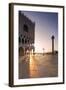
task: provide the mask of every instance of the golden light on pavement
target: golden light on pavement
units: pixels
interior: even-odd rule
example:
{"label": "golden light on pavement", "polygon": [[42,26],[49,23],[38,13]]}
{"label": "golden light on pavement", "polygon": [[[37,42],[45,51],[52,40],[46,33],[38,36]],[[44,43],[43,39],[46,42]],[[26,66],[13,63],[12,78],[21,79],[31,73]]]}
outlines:
{"label": "golden light on pavement", "polygon": [[32,62],[32,56],[30,51],[30,65]]}
{"label": "golden light on pavement", "polygon": [[37,68],[38,70],[35,58],[35,54],[34,56],[31,52],[30,54],[30,77],[36,77],[38,75],[38,71]]}

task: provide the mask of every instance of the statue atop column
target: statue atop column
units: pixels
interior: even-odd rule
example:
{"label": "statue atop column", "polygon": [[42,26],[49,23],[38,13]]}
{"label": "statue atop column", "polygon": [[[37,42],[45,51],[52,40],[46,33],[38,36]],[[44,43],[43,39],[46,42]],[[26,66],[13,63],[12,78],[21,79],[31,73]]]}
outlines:
{"label": "statue atop column", "polygon": [[53,34],[51,38],[52,40],[52,54],[54,54],[54,38],[55,38]]}

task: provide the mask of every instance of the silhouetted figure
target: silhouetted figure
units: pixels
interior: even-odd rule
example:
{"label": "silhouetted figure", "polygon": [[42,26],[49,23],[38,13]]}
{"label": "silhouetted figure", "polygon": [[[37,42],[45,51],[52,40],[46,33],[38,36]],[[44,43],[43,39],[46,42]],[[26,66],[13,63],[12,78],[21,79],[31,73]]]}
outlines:
{"label": "silhouetted figure", "polygon": [[54,38],[55,38],[53,34],[51,38],[52,38],[52,54],[54,54]]}

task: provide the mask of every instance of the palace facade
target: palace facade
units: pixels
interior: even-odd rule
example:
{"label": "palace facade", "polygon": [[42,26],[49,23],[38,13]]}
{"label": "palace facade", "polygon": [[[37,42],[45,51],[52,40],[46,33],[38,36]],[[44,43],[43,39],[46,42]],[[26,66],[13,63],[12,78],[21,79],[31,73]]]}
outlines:
{"label": "palace facade", "polygon": [[22,11],[19,11],[19,55],[21,56],[25,55],[25,54],[30,52],[32,49],[34,53],[35,48],[34,47],[35,33],[35,22],[32,22],[27,16],[22,13]]}

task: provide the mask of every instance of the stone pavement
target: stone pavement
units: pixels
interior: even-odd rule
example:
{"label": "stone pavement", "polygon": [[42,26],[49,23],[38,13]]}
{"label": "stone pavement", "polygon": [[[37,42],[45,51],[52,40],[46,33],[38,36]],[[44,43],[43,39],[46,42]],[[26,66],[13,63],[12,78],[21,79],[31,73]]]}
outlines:
{"label": "stone pavement", "polygon": [[29,55],[31,56],[27,55],[24,60],[22,60],[24,59],[20,60],[19,65],[19,79],[26,78],[39,78],[44,77],[42,78],[47,77],[54,77],[58,76],[58,54],[53,54],[55,55],[49,54],[44,54],[46,55],[40,54],[37,54],[33,55]]}

